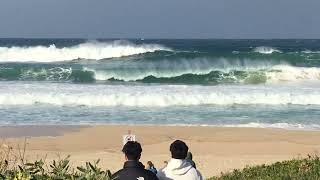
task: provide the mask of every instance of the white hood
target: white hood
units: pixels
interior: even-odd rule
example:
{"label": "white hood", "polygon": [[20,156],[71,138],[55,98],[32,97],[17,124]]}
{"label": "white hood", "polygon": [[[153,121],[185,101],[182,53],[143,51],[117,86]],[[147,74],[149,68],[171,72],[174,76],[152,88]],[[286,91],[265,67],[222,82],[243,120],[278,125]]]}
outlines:
{"label": "white hood", "polygon": [[184,160],[175,159],[171,159],[168,164],[166,168],[171,170],[172,174],[178,175],[182,175],[187,173],[192,167],[192,165],[188,162]]}
{"label": "white hood", "polygon": [[202,180],[202,177],[200,173],[194,168],[193,168],[191,164],[185,160],[177,159],[171,159],[168,163],[166,167],[160,170],[159,171],[157,175],[160,180],[181,180]]}

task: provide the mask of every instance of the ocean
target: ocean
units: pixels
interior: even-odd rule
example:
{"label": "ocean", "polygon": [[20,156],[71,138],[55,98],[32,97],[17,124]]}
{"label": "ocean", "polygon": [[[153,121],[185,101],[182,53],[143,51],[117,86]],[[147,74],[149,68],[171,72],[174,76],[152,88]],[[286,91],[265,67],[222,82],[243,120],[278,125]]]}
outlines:
{"label": "ocean", "polygon": [[118,40],[114,39],[100,39],[96,40],[76,39],[0,39],[0,125],[91,125],[102,124],[163,125],[253,127],[316,130],[320,130],[320,40],[194,40],[183,39],[175,40],[155,39],[151,40],[135,39]]}

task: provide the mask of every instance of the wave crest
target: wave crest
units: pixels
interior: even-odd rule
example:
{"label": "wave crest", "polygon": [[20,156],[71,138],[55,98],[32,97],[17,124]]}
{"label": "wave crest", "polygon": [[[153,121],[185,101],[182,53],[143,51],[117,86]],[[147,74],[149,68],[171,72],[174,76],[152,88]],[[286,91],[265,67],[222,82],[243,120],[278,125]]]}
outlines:
{"label": "wave crest", "polygon": [[268,86],[187,86],[168,85],[166,86],[161,85],[157,86],[136,86],[114,85],[104,85],[92,87],[87,85],[71,85],[48,83],[28,83],[18,84],[2,83],[0,87],[0,105],[18,105],[47,104],[61,106],[129,106],[152,107],[180,106],[201,105],[225,105],[242,104],[281,105],[285,105],[289,104],[298,105],[320,105],[320,92],[318,87],[302,88],[296,88],[293,86],[284,87]]}
{"label": "wave crest", "polygon": [[55,62],[71,60],[80,59],[88,59],[97,60],[116,57],[120,57],[158,51],[171,51],[171,49],[158,44],[135,44],[128,41],[120,41],[104,42],[92,41],[69,47],[65,47],[59,48],[53,44],[48,47],[46,46],[16,47],[18,46],[10,47],[0,47],[0,62]]}
{"label": "wave crest", "polygon": [[269,67],[263,66],[259,67],[243,68],[244,67],[225,69],[218,68],[200,69],[196,68],[178,69],[166,70],[156,69],[147,70],[135,69],[126,70],[120,69],[98,69],[82,67],[58,66],[41,67],[37,68],[33,67],[0,67],[0,80],[41,81],[60,81],[81,82],[90,83],[98,81],[115,81],[130,82],[153,83],[176,84],[208,84],[212,85],[221,84],[253,84],[295,82],[319,82],[320,78],[320,68],[312,67],[296,67],[288,65],[277,65]]}
{"label": "wave crest", "polygon": [[254,50],[254,52],[264,54],[271,54],[277,52],[277,53],[281,53],[281,51],[275,48],[271,47],[263,46],[259,46],[261,47],[256,47]]}

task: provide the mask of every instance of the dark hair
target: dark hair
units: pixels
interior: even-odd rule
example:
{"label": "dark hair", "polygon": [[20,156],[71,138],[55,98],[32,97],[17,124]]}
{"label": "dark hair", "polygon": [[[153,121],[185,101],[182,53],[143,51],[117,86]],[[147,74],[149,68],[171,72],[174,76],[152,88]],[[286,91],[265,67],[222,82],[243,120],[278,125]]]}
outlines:
{"label": "dark hair", "polygon": [[172,157],[172,158],[177,159],[185,159],[187,155],[188,151],[188,147],[184,142],[180,140],[178,140],[174,141],[170,146],[170,149]]}
{"label": "dark hair", "polygon": [[150,161],[147,162],[147,163],[150,167],[154,167],[154,164]]}
{"label": "dark hair", "polygon": [[126,156],[128,159],[129,160],[139,160],[141,156],[142,150],[140,143],[139,143],[135,141],[128,141],[123,147],[122,151]]}

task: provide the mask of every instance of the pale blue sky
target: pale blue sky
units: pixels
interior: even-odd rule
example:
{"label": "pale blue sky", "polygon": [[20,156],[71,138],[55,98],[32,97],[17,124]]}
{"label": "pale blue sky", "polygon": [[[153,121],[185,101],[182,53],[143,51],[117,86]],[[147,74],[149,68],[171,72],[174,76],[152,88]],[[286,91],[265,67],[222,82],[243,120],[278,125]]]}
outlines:
{"label": "pale blue sky", "polygon": [[118,38],[320,38],[320,0],[0,0],[0,37],[4,38],[9,37],[44,38]]}

